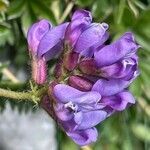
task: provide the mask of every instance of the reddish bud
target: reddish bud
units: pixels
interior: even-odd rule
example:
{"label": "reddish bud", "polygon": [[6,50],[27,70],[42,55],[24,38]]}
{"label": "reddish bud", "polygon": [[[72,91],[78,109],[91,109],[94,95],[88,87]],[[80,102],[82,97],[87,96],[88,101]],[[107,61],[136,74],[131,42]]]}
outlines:
{"label": "reddish bud", "polygon": [[35,58],[32,60],[32,79],[38,84],[44,84],[46,82],[47,72],[47,67],[46,62],[43,58],[39,59]]}
{"label": "reddish bud", "polygon": [[64,66],[64,67],[70,71],[74,70],[77,65],[79,56],[79,54],[75,52],[71,52],[66,54],[65,54],[63,62]]}
{"label": "reddish bud", "polygon": [[58,60],[60,61],[56,64],[54,71],[54,75],[56,79],[57,79],[62,76],[63,72],[62,64],[62,60]]}
{"label": "reddish bud", "polygon": [[101,73],[100,72],[97,66],[96,65],[95,61],[92,59],[87,59],[82,61],[81,61],[79,65],[79,68],[82,73],[89,75],[97,76]]}
{"label": "reddish bud", "polygon": [[68,81],[69,85],[79,90],[84,91],[90,91],[93,85],[93,83],[89,80],[84,77],[78,76],[72,76],[68,78],[70,79]]}

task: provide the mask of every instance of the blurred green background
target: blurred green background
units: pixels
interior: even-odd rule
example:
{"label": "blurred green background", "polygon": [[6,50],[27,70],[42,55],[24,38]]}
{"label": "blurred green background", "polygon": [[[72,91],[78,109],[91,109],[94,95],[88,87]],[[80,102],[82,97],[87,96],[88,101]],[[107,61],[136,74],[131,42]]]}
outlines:
{"label": "blurred green background", "polygon": [[[0,87],[7,88],[14,90],[21,90],[26,89],[30,86],[26,82],[30,75],[29,58],[27,51],[26,33],[30,25],[39,19],[44,18],[48,19],[55,25],[63,22],[69,20],[72,13],[75,9],[81,8],[89,10],[92,12],[94,21],[99,22],[104,22],[109,23],[111,39],[113,41],[126,31],[133,31],[137,41],[142,47],[139,51],[139,63],[141,74],[131,86],[130,88],[137,100],[136,104],[124,112],[114,115],[97,127],[100,132],[101,137],[96,143],[91,146],[93,150],[150,150],[150,0],[71,0],[0,0]],[[62,132],[56,126],[57,132],[56,136],[58,143],[58,150],[78,150],[79,148]],[[12,71],[15,75],[22,69],[26,77],[26,78],[19,83],[11,83],[9,79],[5,78],[6,73],[3,69],[9,69],[14,68]],[[20,102],[18,104],[11,100],[10,102],[12,109],[17,108],[20,112],[24,111],[27,112],[33,108],[33,104]],[[0,103],[0,111],[2,112],[5,108],[6,100],[1,98]],[[53,65],[55,61],[49,62],[49,67]]]}

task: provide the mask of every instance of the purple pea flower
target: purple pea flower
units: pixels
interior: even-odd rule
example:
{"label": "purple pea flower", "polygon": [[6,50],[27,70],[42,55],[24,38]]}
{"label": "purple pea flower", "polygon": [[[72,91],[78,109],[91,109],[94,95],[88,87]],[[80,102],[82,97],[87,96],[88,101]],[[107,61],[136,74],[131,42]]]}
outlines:
{"label": "purple pea flower", "polygon": [[39,44],[38,53],[38,57],[42,57],[41,56],[45,57],[46,60],[50,60],[51,59],[55,56],[59,54],[63,49],[63,44],[64,36],[66,29],[68,25],[68,23],[64,23],[59,25],[55,27],[54,27],[48,32],[47,33],[42,39]]}
{"label": "purple pea flower", "polygon": [[38,51],[39,44],[41,40],[48,31],[51,30],[52,26],[50,22],[47,20],[44,19],[34,24],[30,27],[28,32],[27,35],[28,47],[29,51],[33,54],[31,55],[37,55]]}
{"label": "purple pea flower", "polygon": [[127,91],[123,91],[115,95],[111,96],[106,96],[101,97],[101,95],[97,92],[93,91],[85,92],[80,91],[74,88],[67,85],[61,84],[57,84],[54,88],[53,92],[56,102],[57,102],[54,107],[55,114],[59,125],[63,128],[68,136],[76,143],[81,146],[88,145],[97,140],[98,134],[96,129],[95,126],[100,123],[116,111],[121,111],[125,109],[128,105],[136,103],[132,95]]}
{"label": "purple pea flower", "polygon": [[52,26],[48,21],[43,19],[43,20],[40,21],[32,25],[29,30],[27,35],[28,47],[30,53],[32,57],[32,77],[34,81],[38,84],[42,84],[45,83],[47,74],[47,69],[46,62],[44,57],[39,57],[37,56],[39,51],[39,46],[40,42],[45,35],[52,27]]}
{"label": "purple pea flower", "polygon": [[102,45],[107,39],[108,37],[108,33],[105,31],[108,29],[108,25],[105,23],[92,23],[92,19],[91,14],[89,11],[84,10],[80,9],[82,10],[77,10],[73,15],[71,21],[68,26],[66,30],[65,36],[65,40],[66,42],[73,50],[81,55],[89,57],[92,57],[94,53],[95,52],[90,49],[93,47],[98,43]]}
{"label": "purple pea flower", "polygon": [[93,126],[95,126],[104,120],[107,116],[107,112],[101,109],[105,107],[103,105],[98,103],[101,99],[101,95],[97,92],[91,91],[87,92],[83,92],[64,84],[59,84],[54,87],[54,95],[56,99],[57,102],[54,108],[58,121],[58,122],[62,128],[66,131],[67,135],[74,140],[74,142],[81,146],[87,145],[91,143],[96,141],[98,134],[97,136],[97,131],[95,127]]}
{"label": "purple pea flower", "polygon": [[103,108],[107,113],[107,117],[108,117],[114,113],[117,112],[125,110],[126,108],[134,104],[135,104],[135,100],[131,93],[129,91],[125,90],[122,91],[114,95],[108,96],[104,94],[103,95],[101,99],[100,104],[106,106]]}
{"label": "purple pea flower", "polygon": [[68,23],[65,23],[52,28],[52,26],[50,22],[44,19],[32,25],[29,30],[27,35],[28,47],[30,54],[31,52],[32,58],[32,77],[34,81],[38,84],[42,84],[45,83],[47,74],[47,68],[46,61],[50,60],[51,59],[59,53],[62,49],[62,43],[65,31],[66,28]]}
{"label": "purple pea flower", "polygon": [[37,56],[39,58],[43,57],[47,60],[49,60],[55,56],[62,48],[62,43],[64,36],[65,30],[68,24],[69,23],[66,23],[59,25],[55,27],[52,27],[51,23],[44,19],[32,25],[28,32],[27,37],[29,50],[31,51],[33,55]]}
{"label": "purple pea flower", "polygon": [[132,33],[128,32],[129,33],[126,33],[119,39],[113,43],[109,45],[104,46],[104,47],[99,49],[95,52],[94,57],[95,62],[101,73],[99,74],[105,79],[98,79],[94,85],[92,90],[100,92],[100,94],[104,94],[110,96],[122,91],[124,89],[128,87],[135,78],[139,75],[138,64],[138,58],[136,54],[136,52],[139,47],[139,46],[135,41]]}
{"label": "purple pea flower", "polygon": [[[70,23],[66,23],[53,27],[47,20],[42,20],[31,27],[28,33],[28,39],[29,51],[30,51],[34,61],[33,66],[33,77],[37,84],[42,84],[45,79],[46,74],[45,71],[46,62],[62,52],[63,48],[68,52],[63,53],[56,66],[55,71],[55,76],[56,82],[49,86],[49,98],[47,94],[46,99],[51,101],[50,107],[46,107],[47,112],[49,110],[51,115],[58,123],[70,138],[76,143],[81,146],[87,145],[97,140],[98,134],[95,126],[117,111],[122,111],[135,102],[135,100],[131,93],[126,89],[139,74],[138,67],[138,58],[136,53],[139,46],[135,41],[133,34],[129,32],[126,33],[116,41],[109,45],[105,45],[105,42],[108,38],[108,31],[107,33],[108,25],[105,23],[92,23],[92,17],[90,12],[82,9],[76,11],[73,15]],[[65,79],[65,83],[70,85],[60,84],[58,83]]]}

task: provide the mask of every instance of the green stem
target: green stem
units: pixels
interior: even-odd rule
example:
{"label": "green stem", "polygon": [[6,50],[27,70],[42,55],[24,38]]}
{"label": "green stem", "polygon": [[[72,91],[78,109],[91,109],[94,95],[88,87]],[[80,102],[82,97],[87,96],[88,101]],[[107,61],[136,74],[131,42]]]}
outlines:
{"label": "green stem", "polygon": [[41,98],[44,94],[45,92],[46,94],[47,88],[45,87],[42,88],[36,91],[22,92],[18,92],[4,89],[0,88],[0,97],[11,98],[9,99],[23,100],[27,100],[37,103],[41,100]]}
{"label": "green stem", "polygon": [[16,99],[21,100],[19,99],[26,100],[31,100],[32,99],[32,95],[31,92],[17,92],[13,91],[0,88],[0,97],[4,97],[14,99]]}

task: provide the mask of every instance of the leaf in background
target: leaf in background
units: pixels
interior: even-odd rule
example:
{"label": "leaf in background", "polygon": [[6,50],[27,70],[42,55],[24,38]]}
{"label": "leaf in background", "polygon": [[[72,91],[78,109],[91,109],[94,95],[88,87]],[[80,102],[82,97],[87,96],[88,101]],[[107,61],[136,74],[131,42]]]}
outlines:
{"label": "leaf in background", "polygon": [[22,28],[25,38],[26,37],[29,27],[35,22],[37,21],[37,18],[34,11],[33,10],[30,3],[27,3],[26,7],[26,11],[24,13],[21,18]]}
{"label": "leaf in background", "polygon": [[[61,5],[60,1],[53,1],[52,5],[51,3],[51,8],[54,14],[56,21],[59,22],[59,18],[61,17],[61,12],[60,5]],[[54,8],[56,9],[53,9]]]}
{"label": "leaf in background", "polygon": [[147,37],[149,41],[150,39],[150,8],[146,10],[147,11],[142,12],[135,25],[135,28],[134,28],[137,33],[142,35],[143,36]]}
{"label": "leaf in background", "polygon": [[150,142],[150,128],[148,126],[141,124],[133,124],[132,127],[132,131],[136,137],[143,141],[147,141]]}
{"label": "leaf in background", "polygon": [[142,93],[141,82],[142,84],[141,79],[139,76],[131,85],[130,88],[131,93],[132,92],[134,96],[138,97],[141,96]]}
{"label": "leaf in background", "polygon": [[4,63],[0,62],[0,71],[1,73],[3,69],[7,67],[8,67],[8,63]]}
{"label": "leaf in background", "polygon": [[[131,28],[136,22],[135,20],[135,16],[134,15],[128,7],[125,7],[124,12],[122,19],[122,24],[127,28]],[[128,29],[128,30],[129,30],[130,29]]]}
{"label": "leaf in background", "polygon": [[12,45],[14,42],[14,38],[11,30],[11,26],[7,23],[0,23],[0,44],[1,46],[5,45],[6,41],[7,42]]}
{"label": "leaf in background", "polygon": [[107,0],[96,0],[93,5],[92,8],[92,14],[97,20],[101,20],[99,19],[103,20],[109,16],[112,11],[112,6],[110,6]]}
{"label": "leaf in background", "polygon": [[134,0],[135,5],[141,9],[144,10],[146,10],[146,5],[142,3],[142,2],[138,0]]}
{"label": "leaf in background", "polygon": [[86,7],[92,5],[92,2],[93,4],[94,0],[78,0],[76,1],[77,5],[78,5],[82,7]]}
{"label": "leaf in background", "polygon": [[0,35],[4,32],[6,31],[4,30],[10,29],[11,26],[7,23],[3,22],[0,22]]}
{"label": "leaf in background", "polygon": [[8,15],[8,19],[12,19],[20,17],[24,11],[25,5],[25,0],[13,0],[10,4],[9,8],[8,9],[8,13],[7,11]]}
{"label": "leaf in background", "polygon": [[78,148],[78,147],[71,139],[67,137],[67,140],[64,141],[62,145],[61,143],[61,150],[77,150]]}
{"label": "leaf in background", "polygon": [[144,88],[148,88],[150,84],[150,77],[149,79],[150,75],[150,66],[149,68],[150,61],[146,60],[148,61],[142,61],[140,64],[141,73],[140,77],[143,83]]}
{"label": "leaf in background", "polygon": [[3,12],[7,10],[9,4],[8,0],[0,0],[0,12]]}
{"label": "leaf in background", "polygon": [[137,16],[138,18],[139,12],[134,3],[132,2],[134,1],[128,0],[127,0],[129,7],[132,11],[136,18]]}
{"label": "leaf in background", "polygon": [[[29,2],[31,3],[33,10],[36,12],[34,13],[40,14],[37,16],[41,16],[41,17],[49,19],[52,23],[56,25],[57,23],[54,15],[52,11],[44,2],[45,1],[37,0],[36,1],[34,0]],[[55,9],[54,7],[53,9]]]}
{"label": "leaf in background", "polygon": [[[148,38],[147,38],[143,35],[135,33],[134,35],[135,35],[137,43],[143,48],[141,49],[145,49],[141,51],[143,52],[142,53],[148,52],[150,55],[150,43]],[[136,31],[135,30],[135,32],[136,32]]]}

